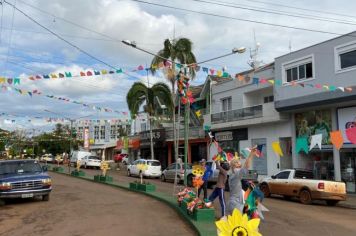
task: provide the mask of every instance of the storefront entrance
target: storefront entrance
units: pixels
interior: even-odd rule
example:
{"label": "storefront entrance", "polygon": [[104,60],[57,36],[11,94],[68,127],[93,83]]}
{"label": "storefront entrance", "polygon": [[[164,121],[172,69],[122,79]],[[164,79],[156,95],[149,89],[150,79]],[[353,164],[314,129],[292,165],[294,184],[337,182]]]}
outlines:
{"label": "storefront entrance", "polygon": [[346,191],[349,193],[354,193],[356,192],[355,185],[355,171],[356,153],[356,149],[350,148],[348,149],[341,149],[340,152],[340,157],[341,177],[342,181],[345,182],[346,186]]}

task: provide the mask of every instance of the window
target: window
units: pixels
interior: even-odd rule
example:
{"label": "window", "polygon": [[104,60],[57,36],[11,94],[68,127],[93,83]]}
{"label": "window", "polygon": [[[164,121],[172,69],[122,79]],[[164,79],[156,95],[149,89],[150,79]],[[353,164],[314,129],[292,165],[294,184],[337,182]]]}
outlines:
{"label": "window", "polygon": [[116,137],[116,127],[117,126],[113,125],[111,127],[110,133],[110,137],[111,139],[115,139]]}
{"label": "window", "polygon": [[269,103],[274,101],[274,96],[272,95],[270,96],[268,96],[264,97],[264,103]]}
{"label": "window", "polygon": [[142,123],[141,126],[141,131],[146,131],[147,130],[147,126],[146,123]]}
{"label": "window", "polygon": [[83,139],[83,127],[79,127],[78,129],[77,136],[78,134],[78,139],[81,140]]}
{"label": "window", "polygon": [[299,58],[299,59],[287,62],[283,64],[282,65],[282,72],[283,82],[285,83],[289,83],[293,81],[297,82],[302,80],[311,79],[314,77],[314,71],[313,64],[314,56],[310,55],[303,58]]}
{"label": "window", "polygon": [[312,78],[313,76],[313,71],[312,62],[305,64],[290,68],[286,70],[287,80],[287,82],[302,80]]}
{"label": "window", "polygon": [[340,55],[340,63],[341,69],[343,69],[356,66],[356,50],[355,50],[341,54]]}
{"label": "window", "polygon": [[276,179],[288,179],[290,174],[290,171],[282,171],[284,172],[280,172],[280,173],[276,175]]}
{"label": "window", "polygon": [[95,126],[94,129],[94,139],[98,140],[99,138],[99,126]]}
{"label": "window", "polygon": [[222,104],[222,111],[228,111],[232,110],[232,98],[230,97],[226,98],[225,98],[221,100]]}
{"label": "window", "polygon": [[337,46],[335,49],[335,70],[336,72],[340,71],[341,72],[356,69],[356,41],[354,41],[343,45]]}
{"label": "window", "polygon": [[101,126],[100,129],[100,139],[105,139],[105,126]]}

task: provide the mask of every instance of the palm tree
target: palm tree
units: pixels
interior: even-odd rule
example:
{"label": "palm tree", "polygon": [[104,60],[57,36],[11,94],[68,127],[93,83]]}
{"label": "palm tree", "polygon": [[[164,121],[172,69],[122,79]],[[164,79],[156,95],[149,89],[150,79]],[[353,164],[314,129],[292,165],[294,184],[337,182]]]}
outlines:
{"label": "palm tree", "polygon": [[[157,56],[154,57],[151,63],[151,70],[153,74],[156,72],[156,68],[158,68],[158,65],[162,63],[166,63],[168,59],[175,62],[179,62],[179,64],[187,65],[196,63],[196,59],[194,54],[192,52],[192,43],[189,39],[185,38],[178,38],[180,39],[175,39],[171,41],[167,38],[164,42],[164,48],[157,53]],[[165,75],[166,79],[171,83],[172,95],[171,93],[173,104],[172,102],[173,109],[171,110],[175,111],[175,106],[176,96],[175,92],[176,76],[176,70],[175,72],[176,65],[174,62],[171,67],[166,70]],[[173,112],[173,129],[175,153],[175,159],[178,160],[178,146],[179,140],[177,139],[176,128],[176,119],[175,112]],[[191,67],[190,71],[189,69],[190,78],[193,79],[195,78],[195,67]]]}
{"label": "palm tree", "polygon": [[171,113],[173,105],[172,98],[169,88],[166,84],[162,83],[158,83],[154,84],[151,88],[146,86],[143,82],[135,82],[128,92],[126,99],[127,100],[127,104],[131,114],[131,118],[135,118],[138,113],[139,109],[144,105],[144,111],[149,114],[150,130],[151,154],[151,159],[154,159],[154,153],[152,135],[152,123],[153,125],[152,119],[156,113],[159,109],[158,104],[154,99],[159,99],[160,102],[168,108],[168,112]]}

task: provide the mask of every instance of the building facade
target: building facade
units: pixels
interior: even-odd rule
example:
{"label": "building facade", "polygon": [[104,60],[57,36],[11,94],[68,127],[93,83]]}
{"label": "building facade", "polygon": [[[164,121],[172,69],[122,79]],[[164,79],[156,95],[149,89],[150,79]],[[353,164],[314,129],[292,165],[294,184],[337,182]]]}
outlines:
{"label": "building facade", "polygon": [[[354,126],[356,119],[356,79],[356,41],[354,36],[344,35],[288,54],[275,59],[275,79],[281,81],[281,86],[275,86],[274,96],[275,100],[275,107],[278,112],[290,114],[292,135],[292,153],[293,167],[312,169],[317,178],[344,181],[348,192],[355,192],[355,177],[356,145],[351,143],[346,136],[345,130]],[[296,138],[307,137],[310,144],[310,137],[316,134],[322,134],[322,149],[314,148],[308,152],[296,152]],[[331,142],[330,132],[339,130],[343,133],[344,144],[339,151]]]}

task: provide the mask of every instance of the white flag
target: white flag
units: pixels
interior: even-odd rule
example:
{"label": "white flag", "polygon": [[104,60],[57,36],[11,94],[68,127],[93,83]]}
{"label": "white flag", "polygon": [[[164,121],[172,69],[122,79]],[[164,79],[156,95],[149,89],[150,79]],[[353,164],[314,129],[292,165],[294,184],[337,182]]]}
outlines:
{"label": "white flag", "polygon": [[317,135],[313,135],[311,138],[310,150],[314,148],[317,144],[320,150],[321,149],[322,135],[323,134],[315,134]]}
{"label": "white flag", "polygon": [[338,87],[338,89],[340,89],[343,93],[345,91],[344,87]]}

